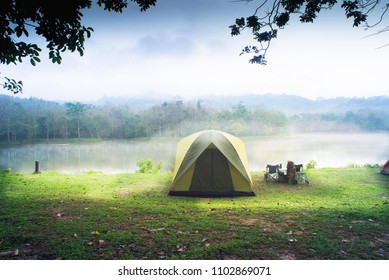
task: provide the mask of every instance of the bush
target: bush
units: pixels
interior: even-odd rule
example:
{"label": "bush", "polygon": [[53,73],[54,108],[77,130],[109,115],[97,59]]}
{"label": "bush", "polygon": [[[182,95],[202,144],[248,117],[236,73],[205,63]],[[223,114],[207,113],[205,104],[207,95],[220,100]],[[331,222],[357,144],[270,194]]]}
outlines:
{"label": "bush", "polygon": [[306,168],[308,169],[312,169],[310,168],[314,169],[316,166],[317,162],[315,160],[311,160],[306,164]]}
{"label": "bush", "polygon": [[100,171],[93,170],[89,170],[84,173],[90,175],[97,174],[102,174],[102,172]]}
{"label": "bush", "polygon": [[364,167],[374,169],[382,169],[383,167],[383,165],[381,164],[377,164],[377,163],[375,164],[365,164]]}
{"label": "bush", "polygon": [[348,168],[358,168],[362,166],[355,163],[350,163],[345,166]]}
{"label": "bush", "polygon": [[161,160],[156,166],[154,161],[150,159],[146,160],[141,160],[137,162],[137,165],[139,168],[140,169],[135,172],[139,173],[157,173],[161,170],[163,163]]}
{"label": "bush", "polygon": [[7,168],[9,169],[1,170],[0,173],[3,174],[10,174],[11,172],[11,168]]}

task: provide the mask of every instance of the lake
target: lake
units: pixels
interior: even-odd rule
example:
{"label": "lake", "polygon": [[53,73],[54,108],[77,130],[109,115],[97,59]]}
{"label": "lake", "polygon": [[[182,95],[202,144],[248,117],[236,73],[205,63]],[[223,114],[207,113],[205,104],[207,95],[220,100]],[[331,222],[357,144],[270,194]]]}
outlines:
{"label": "lake", "polygon": [[[50,170],[67,173],[79,173],[92,170],[107,173],[120,173],[135,172],[137,169],[136,162],[143,159],[151,159],[156,162],[164,161],[163,171],[173,171],[176,148],[176,144],[180,139],[162,139],[154,138],[148,141],[142,140],[121,140],[65,144],[29,144],[17,146],[0,148],[0,170],[10,168],[14,172],[30,173],[34,172],[34,165],[36,160],[40,161],[42,171]],[[252,171],[264,170],[266,164],[282,163],[285,167],[288,160],[305,164],[310,160],[315,160],[318,167],[340,167],[352,164],[384,164],[389,158],[389,133],[356,133],[352,134],[340,133],[327,133],[325,134],[298,134],[290,136],[274,137],[258,137],[240,138],[245,142],[250,167]]]}

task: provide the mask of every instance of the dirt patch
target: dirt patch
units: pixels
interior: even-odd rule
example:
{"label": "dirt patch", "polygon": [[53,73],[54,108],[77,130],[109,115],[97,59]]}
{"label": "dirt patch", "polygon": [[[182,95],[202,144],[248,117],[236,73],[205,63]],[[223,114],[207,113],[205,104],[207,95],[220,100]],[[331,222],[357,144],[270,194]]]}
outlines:
{"label": "dirt patch", "polygon": [[370,242],[370,247],[375,248],[374,254],[383,259],[388,259],[389,257],[389,250],[388,246],[389,242],[389,233],[385,233],[376,238],[375,236],[374,241]]}
{"label": "dirt patch", "polygon": [[49,210],[52,214],[52,215],[55,219],[68,221],[77,220],[81,218],[83,216],[79,214],[69,213],[67,210],[60,206],[51,206],[46,209]]}
{"label": "dirt patch", "polygon": [[236,216],[238,215],[234,215],[229,217],[232,224],[237,225],[250,226],[248,227],[254,226],[258,226],[265,232],[272,232],[279,233],[284,231],[284,226],[286,225],[290,225],[291,221],[287,221],[290,222],[286,224],[280,223],[276,223],[267,218],[261,218],[263,219],[249,217],[242,215]]}
{"label": "dirt patch", "polygon": [[70,215],[66,213],[57,213],[55,216],[56,218],[61,220],[70,221],[77,220],[81,218],[81,215]]}
{"label": "dirt patch", "polygon": [[255,218],[251,218],[246,216],[240,215],[241,216],[233,215],[229,217],[232,224],[237,225],[252,226],[258,223],[259,219]]}
{"label": "dirt patch", "polygon": [[271,232],[280,233],[284,231],[284,227],[279,223],[275,223],[269,220],[260,220],[260,225],[259,225],[262,230],[266,232]]}
{"label": "dirt patch", "polygon": [[240,258],[239,256],[234,254],[229,254],[231,255],[225,255],[223,259],[224,260],[239,260]]}
{"label": "dirt patch", "polygon": [[131,231],[133,225],[129,222],[127,223],[121,223],[117,224],[117,227],[113,228],[110,230],[109,231],[109,232],[113,232],[120,233],[127,232]]}
{"label": "dirt patch", "polygon": [[130,192],[126,190],[123,190],[117,193],[118,196],[123,196],[121,197],[125,196],[128,196]]}
{"label": "dirt patch", "polygon": [[381,243],[389,244],[389,233],[385,233],[380,236],[375,238],[375,240]]}
{"label": "dirt patch", "polygon": [[357,184],[362,185],[380,184],[384,184],[387,183],[383,180],[377,179],[372,179],[374,180],[365,181],[361,181],[357,182]]}
{"label": "dirt patch", "polygon": [[242,219],[242,224],[248,226],[252,226],[256,224],[259,220],[260,219],[252,218],[244,218],[246,219]]}
{"label": "dirt patch", "polygon": [[284,251],[286,252],[279,252],[278,255],[279,260],[295,260],[297,259],[295,255],[296,254],[290,253],[292,252],[288,252]]}

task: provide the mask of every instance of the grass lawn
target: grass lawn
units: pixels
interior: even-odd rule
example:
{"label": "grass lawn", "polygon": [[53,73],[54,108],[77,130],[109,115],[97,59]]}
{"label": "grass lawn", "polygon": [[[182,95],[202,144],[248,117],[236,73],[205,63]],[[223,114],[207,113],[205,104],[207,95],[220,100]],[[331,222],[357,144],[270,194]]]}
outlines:
{"label": "grass lawn", "polygon": [[389,259],[389,177],[380,174],[375,170],[367,168],[327,168],[307,170],[311,183],[294,185],[264,182],[262,172],[253,172],[256,197],[212,198],[166,197],[172,173],[148,174],[104,174],[91,172],[87,174],[63,174],[48,172],[37,175],[11,173],[3,170],[0,175],[0,259],[210,259]]}

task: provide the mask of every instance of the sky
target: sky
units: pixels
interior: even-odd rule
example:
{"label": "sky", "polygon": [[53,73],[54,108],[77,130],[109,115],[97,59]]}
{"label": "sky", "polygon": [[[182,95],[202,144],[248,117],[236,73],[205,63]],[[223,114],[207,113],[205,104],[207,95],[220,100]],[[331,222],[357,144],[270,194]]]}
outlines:
{"label": "sky", "polygon": [[[231,37],[229,26],[238,18],[252,15],[259,2],[244,3],[226,0],[158,0],[157,5],[142,13],[132,1],[123,14],[109,13],[97,8],[84,12],[84,24],[95,28],[92,36],[85,44],[86,49],[83,57],[75,53],[64,53],[62,65],[53,64],[48,58],[47,51],[41,54],[42,62],[34,67],[27,61],[16,66],[0,65],[1,75],[24,81],[23,97],[32,97],[60,101],[94,101],[106,97],[126,97],[135,96],[155,97],[196,98],[200,96],[223,96],[255,94],[291,94],[313,99],[317,98],[389,96],[389,84],[387,80],[387,67],[389,60],[389,47],[379,48],[389,42],[387,35],[368,36],[373,32],[352,27],[352,21],[347,19],[339,9],[322,12],[314,23],[301,24],[297,19],[292,20],[285,29],[279,31],[278,38],[274,40],[267,54],[268,65],[264,66],[249,63],[250,55],[239,55],[244,46],[256,44],[248,31],[237,37]],[[45,44],[42,40],[39,45],[44,49]]]}

